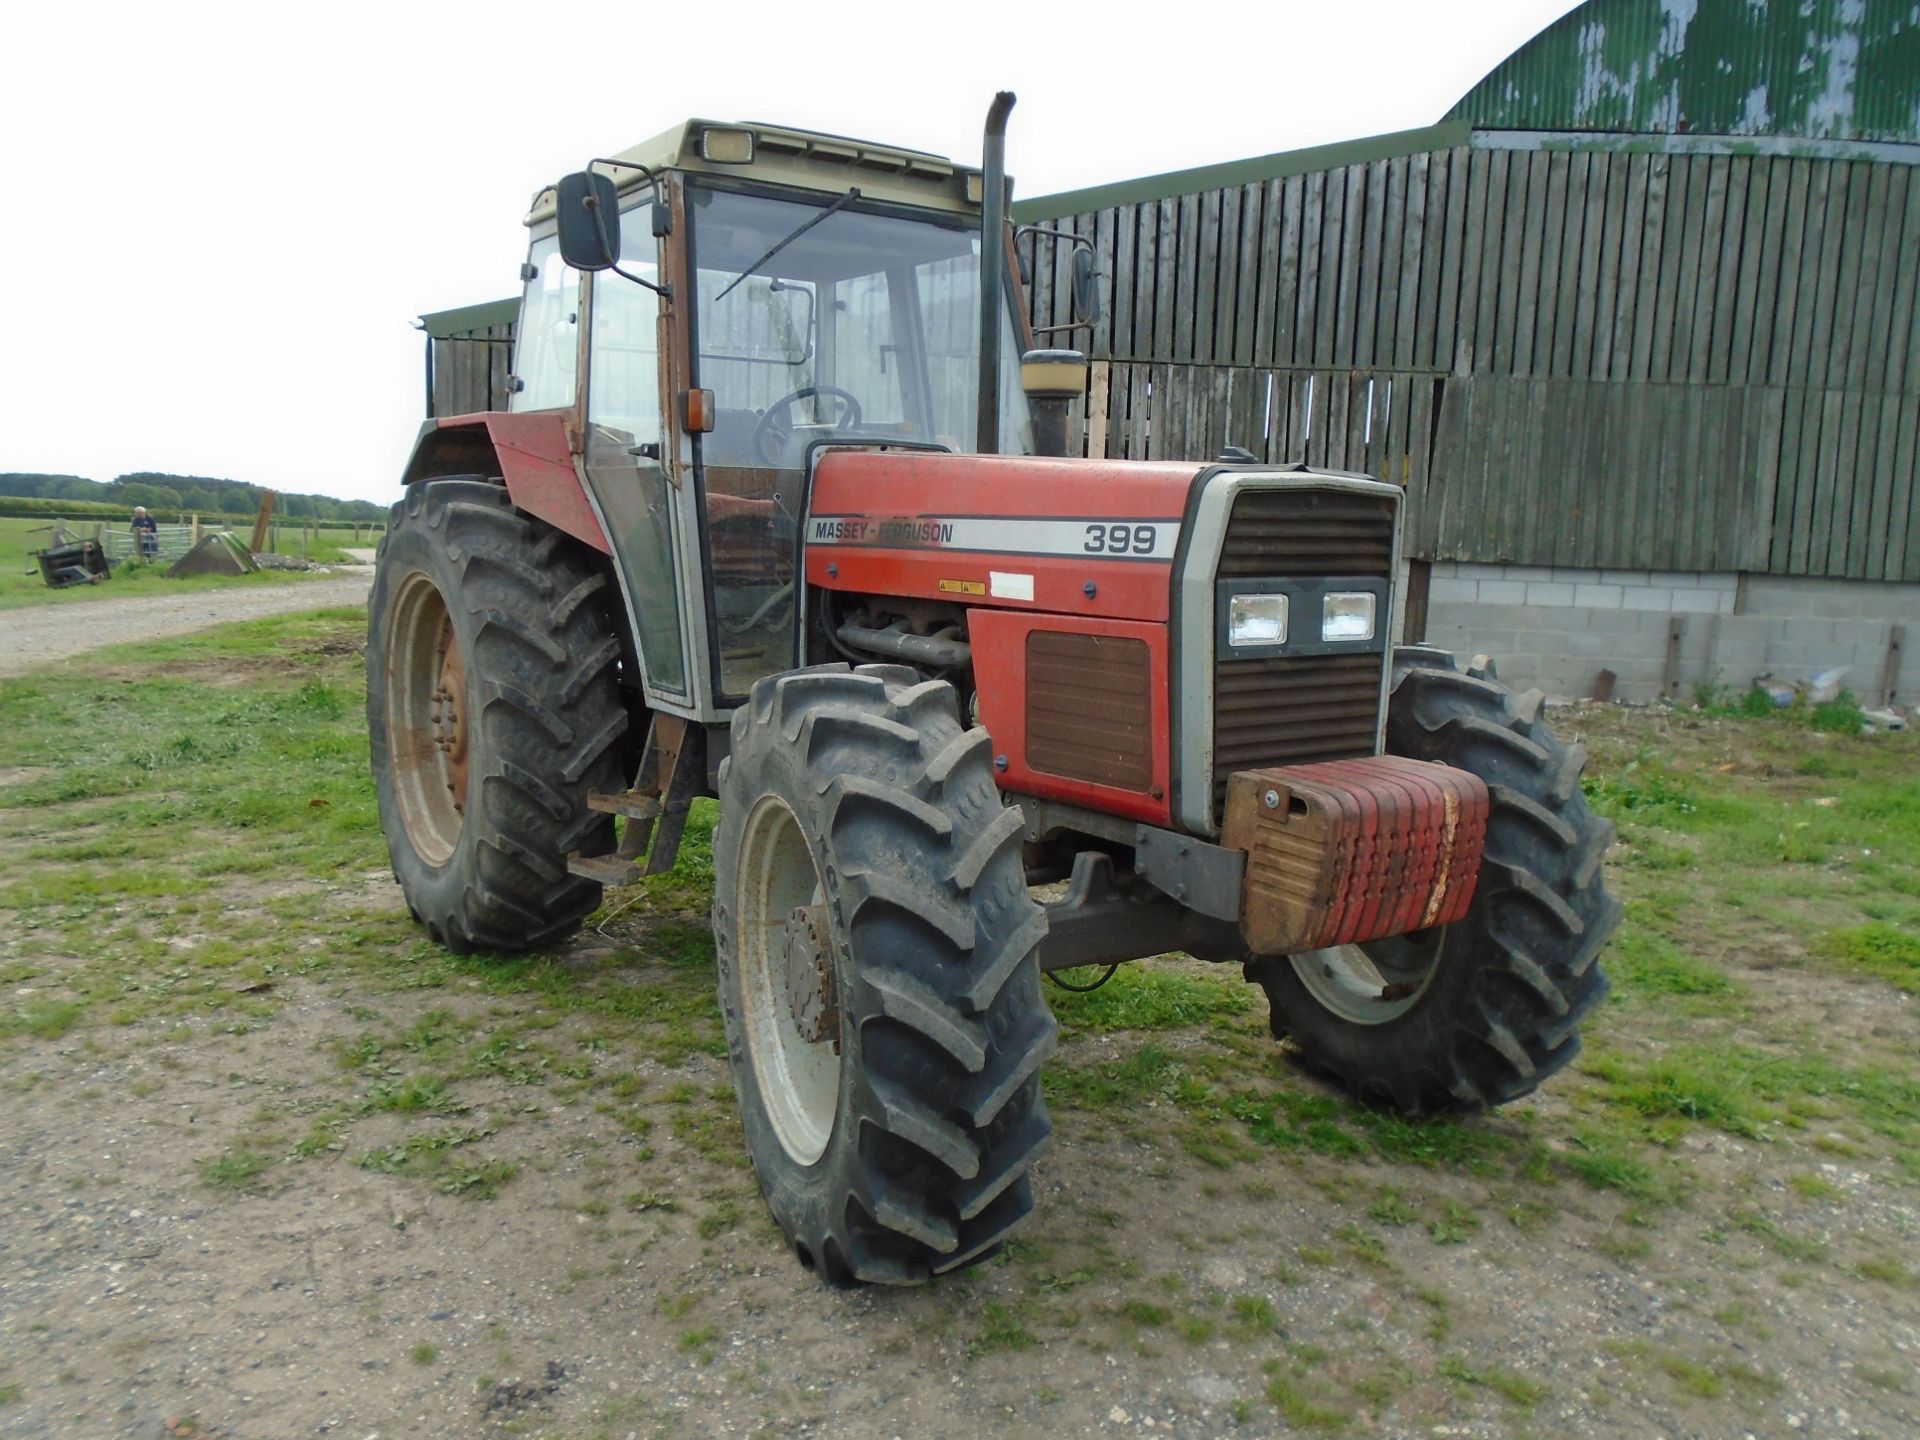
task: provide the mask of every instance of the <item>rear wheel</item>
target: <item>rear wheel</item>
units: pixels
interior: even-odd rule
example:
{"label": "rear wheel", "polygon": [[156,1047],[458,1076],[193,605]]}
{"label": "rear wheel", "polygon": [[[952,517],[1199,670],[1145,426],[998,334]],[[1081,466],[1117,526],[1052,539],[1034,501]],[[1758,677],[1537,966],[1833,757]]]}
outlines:
{"label": "rear wheel", "polygon": [[768,1206],[801,1260],[832,1283],[918,1283],[991,1255],[1032,1206],[1028,1169],[1051,1135],[1037,1074],[1056,1032],[1040,994],[1035,951],[1047,921],[1025,890],[1020,812],[1003,807],[990,767],[985,731],[961,729],[952,688],[896,667],[830,667],[761,680],[733,721],[731,752],[721,771],[714,918],[727,1045],[750,1152]]}
{"label": "rear wheel", "polygon": [[1396,652],[1387,727],[1387,752],[1465,769],[1487,782],[1491,801],[1482,867],[1470,911],[1454,925],[1375,942],[1255,960],[1246,968],[1270,997],[1274,1035],[1294,1040],[1307,1062],[1365,1100],[1411,1113],[1485,1108],[1525,1095],[1579,1053],[1578,1024],[1608,993],[1597,955],[1619,920],[1620,905],[1604,888],[1600,866],[1613,829],[1589,812],[1579,786],[1584,751],[1562,746],[1544,723],[1539,691],[1516,695],[1487,674],[1462,672],[1445,652],[1409,647]]}
{"label": "rear wheel", "polygon": [[613,819],[586,809],[589,790],[619,790],[627,719],[616,688],[619,647],[607,611],[604,575],[571,539],[514,509],[503,487],[480,480],[453,479],[417,484],[393,508],[369,604],[368,715],[373,774],[395,873],[410,907],[436,940],[457,951],[525,949],[551,944],[571,933],[599,903],[600,886],[567,872],[567,853],[603,854],[614,846]]}

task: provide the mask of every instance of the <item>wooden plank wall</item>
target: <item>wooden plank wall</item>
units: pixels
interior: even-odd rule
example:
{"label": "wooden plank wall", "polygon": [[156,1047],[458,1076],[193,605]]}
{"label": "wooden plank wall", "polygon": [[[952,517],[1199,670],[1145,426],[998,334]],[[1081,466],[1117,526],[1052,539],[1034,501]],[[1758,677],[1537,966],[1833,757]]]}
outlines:
{"label": "wooden plank wall", "polygon": [[509,408],[508,379],[511,361],[512,324],[504,323],[433,340],[431,417],[467,414],[490,410],[503,411]]}
{"label": "wooden plank wall", "polygon": [[[1072,336],[1097,362],[1090,453],[1206,459],[1235,443],[1260,456],[1386,474],[1410,487],[1414,553],[1426,558],[1920,580],[1920,260],[1920,176],[1911,165],[1789,157],[1487,149],[1462,146],[1046,221],[1092,241],[1103,288],[1100,323]],[[1028,297],[1036,326],[1067,321],[1068,246],[1023,238],[1035,270]]]}

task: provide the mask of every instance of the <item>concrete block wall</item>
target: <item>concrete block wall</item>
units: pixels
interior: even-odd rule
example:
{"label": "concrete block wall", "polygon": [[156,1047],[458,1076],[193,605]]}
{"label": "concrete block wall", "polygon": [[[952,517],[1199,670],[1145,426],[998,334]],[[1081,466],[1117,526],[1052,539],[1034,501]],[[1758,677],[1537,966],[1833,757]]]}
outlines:
{"label": "concrete block wall", "polygon": [[1670,622],[1681,622],[1676,696],[1687,699],[1700,684],[1743,690],[1762,673],[1791,683],[1843,664],[1850,668],[1844,685],[1870,707],[1879,704],[1893,630],[1906,626],[1906,639],[1897,659],[1896,697],[1908,705],[1920,700],[1920,586],[1680,572],[1632,571],[1438,562],[1432,566],[1426,639],[1462,654],[1494,654],[1503,680],[1518,687],[1537,686],[1556,698],[1590,695],[1601,668],[1616,672],[1615,697],[1645,701],[1659,697],[1665,673]]}

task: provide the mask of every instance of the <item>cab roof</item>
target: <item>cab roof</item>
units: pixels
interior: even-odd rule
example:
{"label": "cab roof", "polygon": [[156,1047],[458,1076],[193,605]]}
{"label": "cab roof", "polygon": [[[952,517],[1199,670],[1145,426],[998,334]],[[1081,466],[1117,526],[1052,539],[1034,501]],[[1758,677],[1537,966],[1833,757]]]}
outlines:
{"label": "cab roof", "polygon": [[[959,165],[943,156],[846,137],[753,121],[725,122],[694,118],[607,158],[646,167],[651,171],[669,170],[750,179],[820,191],[841,192],[857,186],[863,197],[970,215],[979,213],[978,167]],[[752,159],[744,164],[707,160],[703,153],[703,138],[709,130],[752,135]],[[537,193],[526,222],[532,225],[553,216],[553,195],[550,186]],[[646,184],[643,172],[606,166],[622,191]]]}

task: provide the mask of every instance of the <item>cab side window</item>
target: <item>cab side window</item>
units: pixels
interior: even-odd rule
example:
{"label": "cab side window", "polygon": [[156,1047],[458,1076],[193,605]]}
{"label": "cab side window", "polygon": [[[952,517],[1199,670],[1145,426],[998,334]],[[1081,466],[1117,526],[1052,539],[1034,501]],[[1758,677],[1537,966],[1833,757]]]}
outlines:
{"label": "cab side window", "polygon": [[517,412],[564,408],[574,404],[579,351],[580,321],[580,274],[563,264],[559,256],[557,239],[551,237],[533,242],[529,258],[533,273],[527,281],[515,350],[515,375],[520,384],[512,395],[510,408]]}

